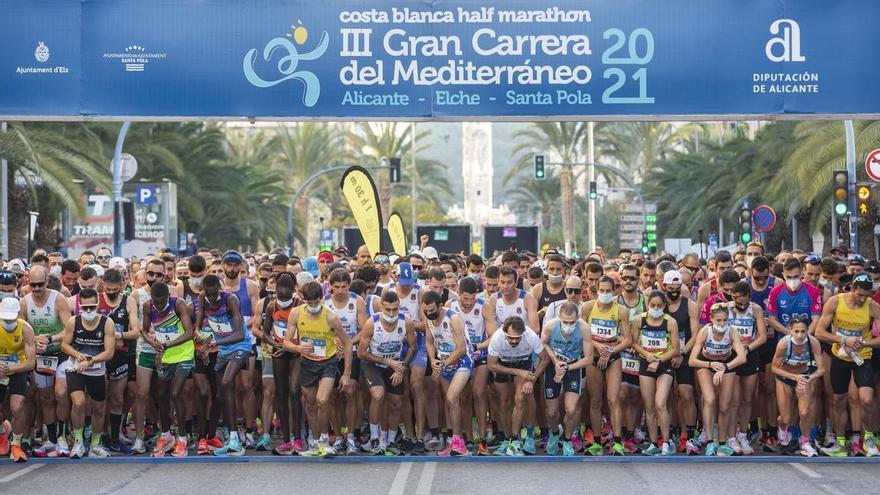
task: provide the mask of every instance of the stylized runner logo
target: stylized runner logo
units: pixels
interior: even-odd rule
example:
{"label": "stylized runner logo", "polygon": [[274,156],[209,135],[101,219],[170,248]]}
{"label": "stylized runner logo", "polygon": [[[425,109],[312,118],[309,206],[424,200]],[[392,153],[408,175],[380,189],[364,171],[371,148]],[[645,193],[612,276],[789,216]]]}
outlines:
{"label": "stylized runner logo", "polygon": [[[256,74],[255,65],[257,53],[256,49],[249,50],[243,60],[243,69],[245,77],[252,85],[262,88],[268,88],[290,79],[298,80],[304,84],[303,103],[306,107],[311,107],[316,104],[320,94],[320,82],[313,72],[304,70],[297,70],[300,61],[316,60],[324,54],[329,44],[329,37],[326,31],[322,32],[317,48],[301,54],[296,45],[304,46],[308,39],[308,30],[298,21],[299,26],[291,25],[292,33],[286,33],[286,37],[278,37],[269,41],[263,50],[263,59],[267,61],[271,60],[275,54],[276,49],[286,50],[287,54],[280,59],[277,64],[278,71],[285,77],[275,80],[265,80]],[[292,42],[285,38],[292,38]]]}

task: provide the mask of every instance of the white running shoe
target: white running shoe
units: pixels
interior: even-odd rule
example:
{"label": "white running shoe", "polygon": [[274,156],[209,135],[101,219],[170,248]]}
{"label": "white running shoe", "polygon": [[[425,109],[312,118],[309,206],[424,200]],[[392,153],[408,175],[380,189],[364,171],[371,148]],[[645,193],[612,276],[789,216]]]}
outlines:
{"label": "white running shoe", "polygon": [[76,441],[73,447],[70,452],[70,459],[80,459],[86,455],[86,450],[84,445],[82,441]]}
{"label": "white running shoe", "polygon": [[742,451],[742,455],[754,455],[754,450],[750,443],[748,436],[745,433],[741,432],[737,434],[738,443]]}
{"label": "white running shoe", "polygon": [[70,455],[70,448],[66,439],[64,436],[59,436],[58,441],[56,445],[56,457],[66,457]]}
{"label": "white running shoe", "polygon": [[90,448],[88,455],[90,457],[97,457],[106,458],[112,456],[106,449],[103,445],[99,444]]}
{"label": "white running shoe", "polygon": [[146,449],[142,438],[136,438],[136,439],[131,447],[134,452],[138,454],[142,454],[145,453]]}
{"label": "white running shoe", "polygon": [[805,457],[815,457],[819,455],[809,440],[801,443],[800,448],[800,454]]}
{"label": "white running shoe", "polygon": [[732,449],[735,455],[743,455],[743,449],[740,444],[737,438],[731,436],[727,441],[727,445]]}

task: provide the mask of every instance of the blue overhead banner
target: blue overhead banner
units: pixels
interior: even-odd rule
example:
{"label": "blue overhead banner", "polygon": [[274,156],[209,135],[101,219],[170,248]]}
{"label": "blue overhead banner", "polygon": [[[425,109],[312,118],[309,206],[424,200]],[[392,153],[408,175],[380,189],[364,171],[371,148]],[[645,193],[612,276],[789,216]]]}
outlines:
{"label": "blue overhead banner", "polygon": [[880,115],[880,43],[877,36],[880,2],[873,0],[501,0],[361,1],[352,0],[6,0],[0,3],[0,118],[221,118],[428,119],[576,117],[631,118],[642,116]]}

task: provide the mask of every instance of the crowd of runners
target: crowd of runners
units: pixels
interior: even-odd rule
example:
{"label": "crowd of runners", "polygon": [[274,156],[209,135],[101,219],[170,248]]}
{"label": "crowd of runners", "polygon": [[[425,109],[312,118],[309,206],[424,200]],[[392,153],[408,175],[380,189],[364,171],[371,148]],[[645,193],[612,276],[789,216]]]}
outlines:
{"label": "crowd of runners", "polygon": [[598,250],[576,260],[552,249],[542,253],[507,251],[487,259],[475,254],[440,254],[424,240],[420,249],[404,254],[339,249],[296,258],[279,249],[257,254],[203,249],[185,259],[163,251],[140,259],[115,257],[108,248],[83,252],[76,260],[38,250],[29,260],[7,261],[0,273],[0,452],[17,462],[36,457],[181,456],[193,455],[242,456],[249,450],[301,456],[368,455],[718,455],[877,456],[874,433],[880,414],[874,392],[880,384],[878,336],[880,264],[836,246],[826,257],[794,250],[770,254],[756,241],[734,252],[719,251],[705,261],[695,254],[650,258],[622,249],[615,257]]}

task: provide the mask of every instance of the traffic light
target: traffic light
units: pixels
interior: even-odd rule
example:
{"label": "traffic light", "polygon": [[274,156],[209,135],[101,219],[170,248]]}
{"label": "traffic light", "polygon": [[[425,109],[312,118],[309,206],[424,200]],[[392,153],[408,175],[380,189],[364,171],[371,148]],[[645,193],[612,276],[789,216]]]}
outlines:
{"label": "traffic light", "polygon": [[390,183],[400,183],[401,177],[401,159],[398,157],[392,157],[389,159],[389,163]]}
{"label": "traffic light", "polygon": [[740,221],[741,241],[743,244],[747,244],[752,241],[752,232],[753,228],[752,221],[752,217],[753,213],[751,209],[745,207],[740,210]]}
{"label": "traffic light", "polygon": [[848,201],[848,172],[844,170],[833,171],[833,181],[834,193],[833,197],[834,205],[834,213],[839,216],[845,216],[848,212],[847,199]]}
{"label": "traffic light", "polygon": [[642,236],[642,244],[641,251],[643,254],[647,255],[649,251],[649,245],[648,247],[649,242],[648,233],[647,231],[643,231]]}
{"label": "traffic light", "polygon": [[537,180],[543,180],[546,178],[545,169],[545,159],[544,155],[539,155],[535,154],[534,157],[534,178]]}
{"label": "traffic light", "polygon": [[863,184],[856,187],[857,206],[858,216],[865,216],[869,213],[872,193],[871,186]]}
{"label": "traffic light", "polygon": [[598,196],[597,191],[597,185],[596,181],[590,181],[589,186],[589,197],[591,200],[595,200]]}

